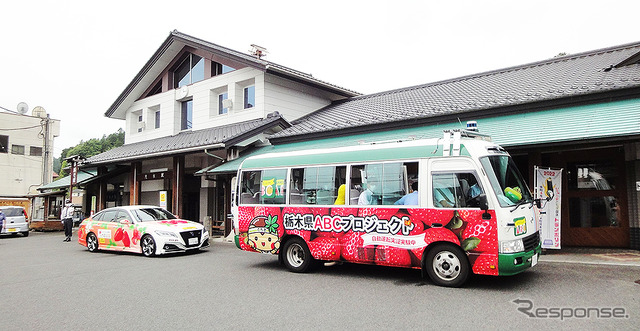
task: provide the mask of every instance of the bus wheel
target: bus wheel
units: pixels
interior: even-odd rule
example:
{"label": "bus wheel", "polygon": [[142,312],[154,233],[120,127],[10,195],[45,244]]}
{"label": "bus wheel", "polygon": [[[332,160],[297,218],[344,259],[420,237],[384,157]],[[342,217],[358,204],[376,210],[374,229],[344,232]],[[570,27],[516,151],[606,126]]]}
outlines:
{"label": "bus wheel", "polygon": [[291,271],[300,273],[309,271],[314,264],[314,260],[309,249],[303,239],[296,237],[287,240],[281,254],[285,254],[282,259],[286,267]]}
{"label": "bus wheel", "polygon": [[439,286],[454,287],[459,287],[465,283],[469,275],[470,269],[468,261],[465,254],[460,248],[450,244],[438,244],[429,250],[425,258],[423,267],[426,271],[432,281]]}

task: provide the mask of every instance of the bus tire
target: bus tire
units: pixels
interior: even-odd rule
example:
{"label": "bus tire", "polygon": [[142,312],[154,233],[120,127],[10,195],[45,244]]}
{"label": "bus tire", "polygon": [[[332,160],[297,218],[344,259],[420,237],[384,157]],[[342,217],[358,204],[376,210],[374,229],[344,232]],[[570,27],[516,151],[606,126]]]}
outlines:
{"label": "bus tire", "polygon": [[459,287],[463,285],[469,277],[470,267],[465,253],[458,247],[452,244],[440,243],[427,251],[424,261],[423,266],[430,278],[436,285],[448,287]]}
{"label": "bus tire", "polygon": [[302,273],[310,271],[314,265],[315,262],[305,241],[298,237],[294,237],[288,240],[287,240],[281,252],[282,256],[282,260],[284,264],[291,272]]}

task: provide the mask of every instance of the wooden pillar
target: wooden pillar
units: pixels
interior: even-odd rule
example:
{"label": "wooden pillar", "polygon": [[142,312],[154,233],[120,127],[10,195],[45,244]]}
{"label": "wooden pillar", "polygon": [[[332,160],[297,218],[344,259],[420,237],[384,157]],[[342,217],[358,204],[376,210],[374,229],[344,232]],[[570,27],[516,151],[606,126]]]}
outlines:
{"label": "wooden pillar", "polygon": [[132,162],[131,165],[130,177],[129,178],[130,186],[129,205],[140,205],[140,188],[141,184],[140,177],[142,167],[140,162]]}
{"label": "wooden pillar", "polygon": [[[106,179],[102,178],[101,178],[98,183],[98,191],[96,204],[95,209],[93,212],[97,212],[102,210],[106,208],[107,185]],[[107,171],[106,167],[98,167],[97,172],[98,175],[102,175],[106,173]]]}
{"label": "wooden pillar", "polygon": [[173,159],[173,166],[172,189],[172,208],[171,212],[178,216],[182,216],[183,212],[182,207],[182,200],[183,184],[184,170],[185,160],[184,156],[174,156]]}

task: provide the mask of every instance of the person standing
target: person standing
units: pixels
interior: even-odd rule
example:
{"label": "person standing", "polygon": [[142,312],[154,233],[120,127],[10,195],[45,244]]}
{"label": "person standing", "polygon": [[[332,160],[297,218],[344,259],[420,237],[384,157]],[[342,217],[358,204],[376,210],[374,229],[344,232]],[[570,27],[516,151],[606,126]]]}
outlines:
{"label": "person standing", "polygon": [[72,220],[74,209],[69,199],[66,199],[65,204],[61,212],[61,220],[63,224],[64,228],[65,236],[64,242],[70,242],[72,235],[72,228],[73,220]]}

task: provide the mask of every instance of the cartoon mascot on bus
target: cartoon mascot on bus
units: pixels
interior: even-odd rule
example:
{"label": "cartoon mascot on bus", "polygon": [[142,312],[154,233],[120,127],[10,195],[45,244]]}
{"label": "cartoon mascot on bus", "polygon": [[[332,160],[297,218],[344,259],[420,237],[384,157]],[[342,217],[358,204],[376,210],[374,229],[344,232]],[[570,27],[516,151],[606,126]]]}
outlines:
{"label": "cartoon mascot on bus", "polygon": [[253,219],[249,225],[246,242],[250,247],[261,253],[276,253],[280,247],[280,243],[277,230],[279,225],[278,225],[277,220],[278,216],[274,215],[269,216],[258,216]]}

